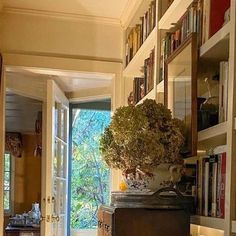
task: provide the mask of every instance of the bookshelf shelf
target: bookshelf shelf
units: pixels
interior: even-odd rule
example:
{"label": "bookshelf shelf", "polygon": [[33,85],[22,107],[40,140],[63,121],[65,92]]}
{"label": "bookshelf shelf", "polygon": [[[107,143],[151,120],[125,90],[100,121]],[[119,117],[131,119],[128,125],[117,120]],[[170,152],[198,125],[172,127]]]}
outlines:
{"label": "bookshelf shelf", "polygon": [[161,82],[157,84],[156,89],[157,89],[157,93],[162,92],[164,92],[164,80],[161,81]]}
{"label": "bookshelf shelf", "polygon": [[136,105],[138,105],[142,103],[145,99],[155,99],[155,89],[153,89],[147,94],[145,94],[147,95],[143,97]]}
{"label": "bookshelf shelf", "polygon": [[150,4],[150,2],[153,0],[136,0],[136,3],[133,9],[131,10],[136,13],[135,14],[135,15],[128,17],[126,24],[124,25],[126,28],[129,27],[134,27],[140,19],[140,16],[144,15],[144,14],[148,8]]}
{"label": "bookshelf shelf", "polygon": [[191,216],[191,224],[200,225],[206,227],[213,228],[221,230],[224,230],[225,226],[225,220],[220,218],[209,217],[194,215],[195,216]]}
{"label": "bookshelf shelf", "polygon": [[215,138],[222,135],[226,134],[227,130],[227,122],[223,122],[214,126],[198,132],[198,142],[200,142],[210,139]]}
{"label": "bookshelf shelf", "polygon": [[204,44],[201,46],[200,51],[200,57],[203,59],[208,59],[221,61],[219,60],[228,60],[229,54],[229,35],[231,27],[231,22],[229,22],[226,24],[214,35]]}
{"label": "bookshelf shelf", "polygon": [[232,221],[232,230],[231,228],[232,233],[236,233],[236,221]]}
{"label": "bookshelf shelf", "polygon": [[155,43],[157,31],[157,27],[155,27],[147,38],[141,46],[135,55],[130,62],[126,67],[123,72],[123,75],[127,77],[135,77],[142,76],[143,74],[143,72],[141,72],[141,67],[144,66],[144,60],[149,57],[151,50],[155,47]]}
{"label": "bookshelf shelf", "polygon": [[190,5],[193,1],[194,0],[184,0],[186,1],[180,0],[174,0],[173,2],[161,18],[159,22],[159,29],[169,29],[174,26],[173,25],[177,23],[178,21],[183,15],[186,11],[186,10]]}

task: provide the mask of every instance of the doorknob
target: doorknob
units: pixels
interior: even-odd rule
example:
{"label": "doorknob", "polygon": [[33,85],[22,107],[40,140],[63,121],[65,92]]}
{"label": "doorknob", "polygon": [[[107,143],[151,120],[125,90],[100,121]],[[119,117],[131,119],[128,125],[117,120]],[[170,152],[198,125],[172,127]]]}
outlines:
{"label": "doorknob", "polygon": [[51,219],[52,217],[52,222],[59,222],[60,221],[60,217],[58,215],[56,216],[52,215]]}
{"label": "doorknob", "polygon": [[50,222],[50,215],[48,215],[45,217],[41,216],[40,219],[40,221],[42,221],[46,220],[46,222]]}

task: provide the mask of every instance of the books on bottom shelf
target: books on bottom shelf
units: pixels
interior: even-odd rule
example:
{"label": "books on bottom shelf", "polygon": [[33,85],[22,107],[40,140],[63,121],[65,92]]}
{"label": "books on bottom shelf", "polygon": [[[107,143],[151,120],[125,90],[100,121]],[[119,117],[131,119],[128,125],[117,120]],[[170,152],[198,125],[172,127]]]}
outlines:
{"label": "books on bottom shelf", "polygon": [[213,217],[224,218],[225,212],[225,191],[226,169],[226,153],[224,148],[219,148],[214,150],[214,154],[212,155],[206,156],[200,159],[197,164],[197,205],[198,203],[197,212],[200,215],[209,216]]}
{"label": "books on bottom shelf", "polygon": [[219,83],[219,123],[223,122],[227,120],[227,112],[228,94],[228,87],[229,69],[229,65],[228,61],[221,61],[220,64]]}

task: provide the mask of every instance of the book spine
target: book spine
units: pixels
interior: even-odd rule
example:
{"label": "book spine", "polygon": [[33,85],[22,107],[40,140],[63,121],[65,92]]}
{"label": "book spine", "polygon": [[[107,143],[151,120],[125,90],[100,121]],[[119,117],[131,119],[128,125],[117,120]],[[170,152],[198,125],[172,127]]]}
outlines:
{"label": "book spine", "polygon": [[221,185],[221,173],[222,159],[222,155],[220,154],[218,154],[218,166],[217,170],[218,168],[217,173],[218,171],[217,176],[217,217],[220,217],[220,201]]}
{"label": "book spine", "polygon": [[209,206],[209,160],[206,160],[205,163],[204,178],[204,216],[208,216]]}
{"label": "book spine", "polygon": [[220,194],[220,218],[224,218],[225,216],[225,191],[226,175],[226,153],[224,152],[221,157],[222,158],[221,163],[221,179],[220,183],[221,181]]}
{"label": "book spine", "polygon": [[219,156],[215,155],[214,156],[212,167],[212,197],[211,202],[212,200],[211,207],[211,215],[212,217],[216,217],[217,213],[217,175],[218,157]]}

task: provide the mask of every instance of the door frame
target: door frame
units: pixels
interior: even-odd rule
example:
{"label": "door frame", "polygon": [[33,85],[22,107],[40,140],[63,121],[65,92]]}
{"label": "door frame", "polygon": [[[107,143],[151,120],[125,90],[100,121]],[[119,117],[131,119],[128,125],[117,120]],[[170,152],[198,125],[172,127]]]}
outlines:
{"label": "door frame", "polygon": [[[107,96],[99,97],[94,96],[90,96],[89,99],[81,98],[83,99],[78,98],[76,101],[74,98],[72,103],[69,99],[69,141],[68,149],[69,147],[68,158],[68,173],[72,173],[72,119],[73,113],[72,113],[74,108],[79,108],[79,103],[85,103],[95,101],[95,102],[100,100],[109,99],[111,100],[111,107],[110,111],[112,112],[112,96],[110,95]],[[70,229],[71,221],[70,213],[71,211],[71,174],[68,174],[68,200],[67,215],[68,213],[67,222],[67,226],[68,224],[67,231],[67,236],[71,236],[71,227]],[[112,172],[111,174],[110,179],[111,185],[112,183]]]}
{"label": "door frame", "polygon": [[[112,111],[114,111],[116,107],[118,107],[124,104],[124,79],[122,76],[122,62],[114,62],[98,60],[96,61],[88,59],[74,58],[52,57],[49,55],[44,56],[40,55],[34,55],[22,54],[11,52],[13,53],[6,53],[2,54],[2,69],[1,74],[2,80],[0,80],[1,85],[0,88],[0,98],[1,96],[0,107],[1,112],[0,121],[0,142],[3,144],[5,143],[5,82],[5,76],[6,68],[10,67],[16,69],[33,68],[44,69],[54,71],[69,71],[74,72],[83,71],[93,73],[103,73],[112,75],[112,86],[110,95],[112,102]],[[0,233],[4,232],[3,221],[4,215],[3,204],[0,204]],[[112,186],[116,186],[120,179],[120,175],[114,170],[112,170]],[[2,158],[0,158],[0,183],[3,187],[3,166]],[[3,145],[0,145],[0,155],[3,156],[5,149]],[[3,200],[3,188],[0,188],[0,201]],[[73,99],[73,102],[77,102],[77,97]],[[84,96],[82,99],[78,97],[78,101],[84,100]]]}
{"label": "door frame", "polygon": [[1,60],[1,69],[0,74],[1,72],[0,81],[0,114],[0,144],[3,144],[1,145],[0,146],[0,157],[3,157],[1,158],[0,159],[0,174],[1,172],[0,180],[0,184],[1,188],[0,193],[0,203],[1,201],[0,208],[0,234],[3,233],[4,233],[4,207],[3,200],[4,192],[3,188],[4,174],[4,157],[3,159],[5,152],[5,84],[6,80],[5,75],[5,68],[3,65],[2,57],[0,54]]}

